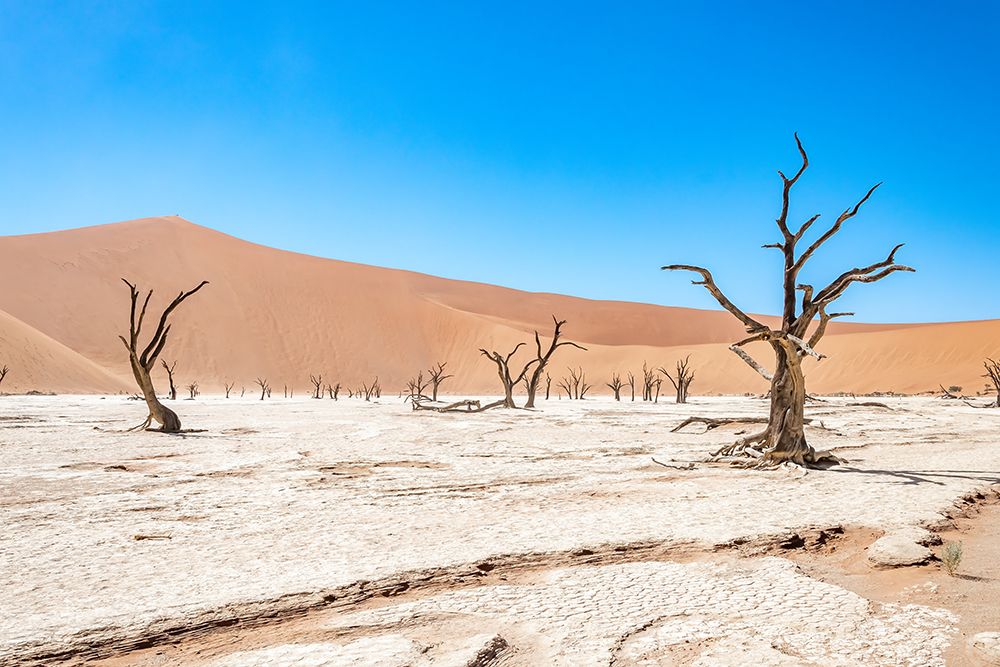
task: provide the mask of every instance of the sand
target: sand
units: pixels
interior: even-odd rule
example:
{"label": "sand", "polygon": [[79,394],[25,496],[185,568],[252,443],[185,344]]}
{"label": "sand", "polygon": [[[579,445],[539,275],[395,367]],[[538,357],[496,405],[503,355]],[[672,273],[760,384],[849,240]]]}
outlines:
{"label": "sand", "polygon": [[[103,658],[113,665],[226,665],[465,664],[493,646],[505,665],[649,664],[654,658],[704,664],[938,665],[974,632],[997,629],[987,612],[973,613],[929,593],[902,600],[880,588],[849,584],[787,558],[803,549],[852,555],[851,568],[872,572],[863,548],[881,533],[948,524],[966,494],[1000,485],[999,413],[931,398],[889,398],[887,408],[851,405],[847,398],[809,405],[813,445],[834,449],[850,463],[829,471],[751,471],[687,464],[734,437],[738,426],[704,432],[668,432],[684,415],[762,415],[767,403],[749,398],[696,398],[691,405],[549,401],[537,412],[501,410],[470,416],[412,412],[401,400],[205,399],[173,403],[187,426],[205,431],[177,436],[122,431],[145,416],[144,405],[115,396],[17,397],[2,397],[0,516],[8,537],[0,556],[0,664],[20,664],[65,652],[76,660]],[[906,585],[945,585],[942,570],[929,565]],[[963,575],[981,576],[982,554],[970,555]]]}
{"label": "sand", "polygon": [[[452,392],[496,393],[492,364],[478,354],[480,346],[507,350],[530,337],[533,329],[550,330],[552,313],[568,321],[565,335],[589,348],[588,353],[563,349],[551,369],[557,379],[569,365],[583,366],[596,392],[604,393],[612,372],[639,371],[644,360],[658,368],[690,353],[698,376],[692,390],[700,394],[764,392],[767,384],[726,349],[743,334],[740,325],[727,313],[525,292],[285,252],[249,243],[174,217],[160,217],[59,232],[0,238],[0,281],[13,288],[0,291],[0,358],[12,370],[1,389],[8,392],[43,391],[102,393],[132,385],[118,335],[127,327],[127,291],[119,279],[124,276],[156,290],[152,304],[160,307],[177,292],[207,278],[212,284],[180,309],[163,358],[176,360],[179,384],[197,381],[205,391],[219,391],[226,380],[249,386],[257,375],[268,378],[273,386],[306,391],[310,373],[355,387],[377,375],[388,391],[398,392],[417,370],[445,360],[455,377],[450,383]],[[939,384],[963,386],[969,394],[982,389],[982,359],[1000,354],[1000,320],[926,325],[871,325],[835,322],[820,349],[830,357],[822,362],[807,361],[808,386],[815,392],[926,392]],[[155,377],[161,389],[165,379],[159,369]]]}

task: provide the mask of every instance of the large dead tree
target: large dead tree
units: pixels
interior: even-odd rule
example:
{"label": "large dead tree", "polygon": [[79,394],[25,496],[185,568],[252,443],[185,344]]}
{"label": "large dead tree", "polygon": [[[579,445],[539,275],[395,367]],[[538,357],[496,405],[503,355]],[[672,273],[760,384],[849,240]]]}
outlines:
{"label": "large dead tree", "polygon": [[142,392],[149,411],[146,420],[131,430],[149,429],[153,421],[159,423],[161,432],[179,432],[182,425],[177,414],[162,404],[157,397],[150,375],[157,359],[166,344],[171,327],[168,321],[171,314],[181,303],[207,285],[209,281],[203,281],[196,287],[186,292],[181,291],[164,310],[161,315],[153,335],[144,348],[139,341],[147,309],[153,290],[149,290],[142,304],[141,309],[137,309],[139,292],[136,285],[123,278],[122,281],[129,287],[131,306],[130,310],[129,337],[119,336],[129,353],[130,363],[134,377]]}
{"label": "large dead tree", "polygon": [[533,332],[536,346],[536,363],[526,383],[527,399],[525,405],[526,409],[535,407],[535,396],[543,373],[550,360],[557,349],[564,346],[571,346],[586,352],[586,348],[570,341],[560,341],[563,326],[567,320],[558,320],[553,314],[554,329],[549,345],[544,351],[538,331]]}
{"label": "large dead tree", "polygon": [[176,360],[169,364],[165,360],[161,360],[161,364],[168,376],[169,392],[169,400],[176,400],[177,396],[177,392],[174,380],[174,374],[177,362]]}
{"label": "large dead tree", "polygon": [[[855,205],[844,210],[830,227],[803,251],[798,251],[798,243],[820,216],[815,214],[794,231],[788,225],[790,191],[808,167],[808,157],[797,135],[795,139],[802,165],[790,179],[779,171],[783,186],[780,211],[776,220],[781,237],[780,242],[764,245],[782,252],[784,266],[782,281],[783,309],[780,327],[772,329],[749,315],[737,306],[720,290],[708,268],[689,265],[667,265],[664,270],[694,272],[701,277],[692,284],[704,286],[721,305],[744,325],[749,336],[731,345],[731,349],[756,371],[771,383],[769,420],[765,430],[745,437],[718,452],[719,456],[742,454],[758,457],[757,464],[764,467],[780,464],[787,461],[806,466],[838,462],[829,452],[818,452],[808,444],[804,431],[804,407],[806,392],[802,364],[804,357],[824,358],[814,349],[825,333],[830,320],[850,313],[831,313],[827,310],[852,284],[876,282],[895,272],[914,270],[910,267],[896,263],[895,256],[902,244],[895,246],[885,259],[866,266],[849,269],[817,291],[812,284],[799,283],[799,274],[816,251],[841,230],[843,224],[855,216],[879,185],[873,186]],[[770,372],[750,356],[742,347],[757,341],[770,344],[775,356],[775,370]],[[802,293],[801,301],[797,297],[797,291]]]}
{"label": "large dead tree", "polygon": [[690,385],[693,381],[695,374],[689,367],[690,355],[683,360],[676,361],[676,378],[672,376],[669,372],[662,367],[659,370],[671,383],[674,386],[676,394],[676,403],[686,403],[687,398]]}
{"label": "large dead tree", "polygon": [[431,390],[431,397],[433,401],[437,401],[440,386],[445,380],[453,377],[453,375],[445,374],[444,369],[448,362],[443,362],[437,364],[428,370]]}
{"label": "large dead tree", "polygon": [[510,368],[510,363],[516,352],[526,344],[522,342],[517,344],[511,352],[505,356],[496,351],[488,351],[480,347],[481,353],[496,365],[498,376],[502,384],[504,391],[503,407],[510,408],[516,408],[513,398],[513,391],[517,384],[524,380],[528,372],[538,359],[533,359],[526,363],[519,373],[515,377]]}

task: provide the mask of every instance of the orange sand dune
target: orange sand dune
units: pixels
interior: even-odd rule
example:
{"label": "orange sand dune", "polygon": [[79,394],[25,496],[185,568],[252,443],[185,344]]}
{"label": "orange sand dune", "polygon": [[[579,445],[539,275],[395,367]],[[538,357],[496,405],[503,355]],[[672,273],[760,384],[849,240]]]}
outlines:
{"label": "orange sand dune", "polygon": [[7,365],[10,370],[0,387],[0,392],[21,393],[34,390],[53,392],[70,392],[79,391],[113,393],[125,390],[134,391],[129,384],[100,366],[5,312],[0,311],[0,367]]}
{"label": "orange sand dune", "polygon": [[[762,391],[767,385],[725,347],[744,332],[728,313],[622,302],[594,301],[559,295],[533,293],[303,255],[259,246],[171,216],[43,234],[0,238],[0,281],[16,288],[0,292],[0,307],[35,331],[33,341],[47,337],[76,353],[75,365],[88,360],[108,374],[44,375],[49,385],[36,388],[63,391],[102,392],[116,389],[108,373],[129,384],[127,361],[117,337],[127,326],[128,291],[119,279],[124,276],[155,292],[152,303],[156,312],[179,291],[206,279],[212,283],[180,308],[163,359],[176,360],[179,383],[198,381],[203,388],[215,391],[228,379],[249,388],[256,376],[266,377],[280,394],[284,384],[304,392],[311,372],[354,387],[377,374],[388,392],[396,393],[414,372],[437,361],[449,361],[451,392],[495,392],[494,369],[478,352],[479,347],[506,349],[528,338],[534,327],[549,331],[551,313],[568,320],[566,335],[589,348],[588,353],[565,351],[551,371],[556,377],[571,363],[584,366],[601,394],[611,371],[638,370],[645,359],[655,366],[670,364],[680,355],[691,353],[698,369],[695,393]],[[821,346],[830,358],[809,368],[811,391],[922,391],[942,383],[979,388],[982,357],[1000,354],[1000,321],[931,325],[873,325],[836,323]],[[0,361],[12,366],[39,362],[25,342],[19,352],[7,346]]]}

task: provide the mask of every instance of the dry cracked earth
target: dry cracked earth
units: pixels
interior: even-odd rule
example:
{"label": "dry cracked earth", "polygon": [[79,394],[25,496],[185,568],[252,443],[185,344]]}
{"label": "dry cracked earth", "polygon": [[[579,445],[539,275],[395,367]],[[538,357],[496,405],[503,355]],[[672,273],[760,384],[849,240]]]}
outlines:
{"label": "dry cracked earth", "polygon": [[[144,417],[143,405],[120,397],[0,397],[0,580],[0,664],[187,665],[221,667],[253,665],[897,665],[988,664],[1000,641],[1000,567],[996,556],[1000,538],[1000,413],[931,398],[885,398],[881,407],[842,397],[809,404],[811,442],[849,460],[827,471],[754,471],[701,463],[708,451],[733,439],[742,426],[669,432],[686,416],[762,416],[767,405],[753,398],[695,398],[686,406],[593,400],[542,402],[539,411],[494,411],[473,415],[415,413],[395,397],[371,403],[354,400],[211,398],[177,402],[176,409],[193,432],[175,436],[124,431]],[[956,577],[945,574],[936,558],[943,542],[963,542],[965,556]],[[870,560],[888,543],[889,556],[917,562],[907,568],[879,565]]]}

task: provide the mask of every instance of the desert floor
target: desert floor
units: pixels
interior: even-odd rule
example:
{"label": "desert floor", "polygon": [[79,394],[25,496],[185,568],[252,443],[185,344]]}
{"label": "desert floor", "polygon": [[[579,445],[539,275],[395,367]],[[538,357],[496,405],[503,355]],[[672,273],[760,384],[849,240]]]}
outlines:
{"label": "desert floor", "polygon": [[[694,463],[747,426],[669,432],[685,416],[764,415],[767,403],[754,398],[695,398],[686,406],[593,400],[541,402],[540,411],[494,411],[473,415],[413,412],[395,396],[375,402],[302,398],[246,398],[181,400],[174,404],[190,434],[125,433],[145,416],[145,405],[116,396],[0,397],[0,664],[243,665],[913,665],[966,664],[976,656],[973,634],[1000,630],[1000,504],[1000,412],[932,398],[886,398],[886,407],[857,405],[863,399],[835,398],[808,405],[810,442],[836,451],[850,462],[827,471],[753,471]],[[966,552],[957,577],[949,577],[935,560],[907,568],[876,567],[869,546],[884,535],[902,553],[922,549],[915,542],[962,541]]]}

